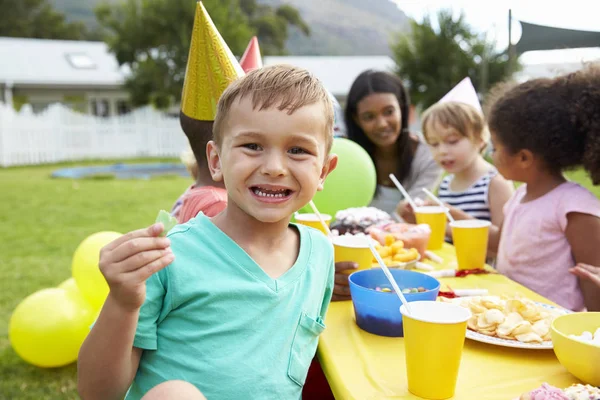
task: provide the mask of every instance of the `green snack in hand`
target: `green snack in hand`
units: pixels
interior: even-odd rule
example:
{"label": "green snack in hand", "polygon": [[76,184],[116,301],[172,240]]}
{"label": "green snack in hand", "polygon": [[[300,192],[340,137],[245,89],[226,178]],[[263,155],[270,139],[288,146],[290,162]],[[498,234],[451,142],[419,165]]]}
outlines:
{"label": "green snack in hand", "polygon": [[169,231],[178,223],[175,217],[171,216],[168,212],[164,210],[160,210],[157,216],[155,223],[162,223],[164,227],[164,229],[160,236],[166,236]]}

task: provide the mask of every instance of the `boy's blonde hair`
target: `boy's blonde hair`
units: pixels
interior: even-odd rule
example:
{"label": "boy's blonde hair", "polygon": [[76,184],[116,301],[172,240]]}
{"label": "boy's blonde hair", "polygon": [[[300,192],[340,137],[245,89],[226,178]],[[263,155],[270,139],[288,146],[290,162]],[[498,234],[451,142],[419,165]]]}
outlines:
{"label": "boy's blonde hair", "polygon": [[289,65],[274,65],[253,70],[243,77],[233,82],[223,93],[219,100],[213,130],[213,138],[219,146],[222,142],[224,125],[232,105],[236,101],[251,95],[253,109],[263,110],[276,106],[278,110],[286,110],[290,114],[302,107],[320,102],[323,104],[323,113],[326,122],[325,131],[327,154],[331,149],[333,138],[333,124],[334,120],[333,105],[328,93],[320,81],[307,70]]}
{"label": "boy's blonde hair", "polygon": [[426,110],[422,117],[422,130],[426,141],[429,134],[433,131],[435,126],[439,124],[445,127],[450,127],[454,129],[462,135],[473,141],[478,139],[482,140],[484,144],[481,149],[483,152],[490,138],[490,134],[485,122],[483,114],[474,107],[468,104],[460,102],[444,102],[435,104]]}
{"label": "boy's blonde hair", "polygon": [[189,148],[181,154],[180,159],[194,180],[198,180],[199,168],[196,158],[191,148]]}

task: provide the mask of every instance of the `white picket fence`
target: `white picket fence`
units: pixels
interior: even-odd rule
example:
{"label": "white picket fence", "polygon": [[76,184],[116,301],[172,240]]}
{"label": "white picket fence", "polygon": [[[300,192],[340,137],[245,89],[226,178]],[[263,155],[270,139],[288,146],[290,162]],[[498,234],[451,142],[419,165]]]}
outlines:
{"label": "white picket fence", "polygon": [[146,157],[178,157],[188,145],[187,139],[181,129],[177,118],[166,115],[150,107],[138,109],[126,115],[104,118],[77,113],[60,104],[54,104],[41,113],[34,115],[26,105],[18,112],[0,102],[0,167],[30,165],[89,159],[104,159]]}

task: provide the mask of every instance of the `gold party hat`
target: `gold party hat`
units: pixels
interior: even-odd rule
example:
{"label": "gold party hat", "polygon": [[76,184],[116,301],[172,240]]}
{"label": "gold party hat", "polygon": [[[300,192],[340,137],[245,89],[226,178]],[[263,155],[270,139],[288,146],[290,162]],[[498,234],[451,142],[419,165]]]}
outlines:
{"label": "gold party hat", "polygon": [[217,103],[222,93],[231,82],[244,75],[243,70],[218,31],[201,1],[197,1],[191,42],[181,100],[181,111],[187,116],[196,120],[213,121],[216,115]]}

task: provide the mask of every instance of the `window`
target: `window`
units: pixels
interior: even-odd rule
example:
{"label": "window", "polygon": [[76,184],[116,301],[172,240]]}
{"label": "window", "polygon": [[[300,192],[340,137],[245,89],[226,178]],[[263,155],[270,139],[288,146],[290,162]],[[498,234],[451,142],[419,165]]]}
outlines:
{"label": "window", "polygon": [[92,115],[97,116],[104,117],[108,117],[110,113],[109,104],[108,100],[104,99],[94,99],[92,100],[91,101],[91,109]]}
{"label": "window", "polygon": [[129,104],[126,100],[117,100],[116,103],[116,107],[117,115],[123,115],[128,113],[132,110]]}
{"label": "window", "polygon": [[85,53],[67,53],[65,55],[68,61],[73,68],[78,69],[95,69],[96,65],[94,61]]}

